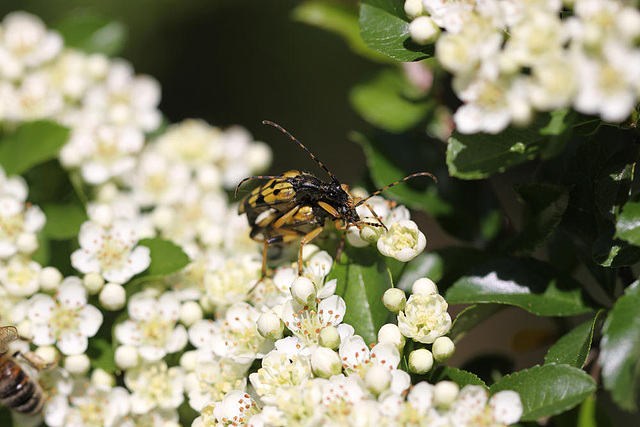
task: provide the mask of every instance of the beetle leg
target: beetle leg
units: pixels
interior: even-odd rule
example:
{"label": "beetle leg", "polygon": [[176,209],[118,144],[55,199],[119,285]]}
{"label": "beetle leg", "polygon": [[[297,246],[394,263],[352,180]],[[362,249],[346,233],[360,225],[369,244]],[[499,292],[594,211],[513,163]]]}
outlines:
{"label": "beetle leg", "polygon": [[293,208],[283,215],[276,221],[274,222],[273,227],[274,228],[279,228],[284,224],[293,216],[297,213],[300,208],[299,204]]}
{"label": "beetle leg", "polygon": [[302,276],[302,254],[303,246],[311,241],[321,233],[324,227],[318,227],[305,235],[302,239],[300,243],[299,255],[298,264],[298,276]]}
{"label": "beetle leg", "polygon": [[340,215],[336,209],[332,206],[327,203],[322,201],[318,201],[317,204],[329,213],[335,218],[340,218]]}
{"label": "beetle leg", "polygon": [[388,231],[388,229],[382,221],[380,216],[375,212],[372,206],[368,203],[364,202],[364,204],[372,214],[380,225],[386,230],[384,231]]}

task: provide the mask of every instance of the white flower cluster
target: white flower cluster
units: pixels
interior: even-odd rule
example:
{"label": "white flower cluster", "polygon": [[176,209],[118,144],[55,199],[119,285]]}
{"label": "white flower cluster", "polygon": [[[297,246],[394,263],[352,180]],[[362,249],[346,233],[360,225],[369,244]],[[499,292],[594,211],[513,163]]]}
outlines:
{"label": "white flower cluster", "polygon": [[[405,206],[386,200],[379,196],[375,196],[356,208],[358,215],[367,223],[373,225],[367,225],[359,230],[356,226],[348,228],[347,239],[352,246],[361,247],[371,244],[375,244],[382,255],[391,257],[403,262],[408,262],[417,256],[425,249],[427,242],[425,235],[419,230],[417,224],[410,219],[410,212]],[[385,225],[386,229],[380,226],[380,222]],[[360,193],[356,190],[356,194]]]}
{"label": "white flower cluster", "polygon": [[454,115],[457,130],[463,133],[499,133],[511,123],[529,123],[534,111],[547,111],[571,107],[581,113],[600,116],[606,122],[621,122],[629,116],[640,99],[640,10],[621,0],[481,0],[405,0],[405,10],[412,21],[409,28],[411,36],[416,42],[424,44],[436,42],[436,57],[442,66],[453,74],[453,88],[463,104]]}

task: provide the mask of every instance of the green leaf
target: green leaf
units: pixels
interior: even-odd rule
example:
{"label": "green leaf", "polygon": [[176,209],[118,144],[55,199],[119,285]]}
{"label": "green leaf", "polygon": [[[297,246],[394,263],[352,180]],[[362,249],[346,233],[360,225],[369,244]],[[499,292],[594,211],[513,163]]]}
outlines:
{"label": "green leaf", "polygon": [[640,282],[636,281],[625,290],[625,294],[617,300],[613,308],[610,312],[604,324],[599,361],[602,367],[601,371],[604,385],[611,393],[613,400],[622,408],[629,411],[637,411],[638,403],[638,389],[640,385]]}
{"label": "green leaf", "polygon": [[640,202],[630,201],[625,203],[617,219],[615,236],[628,242],[636,246],[640,246]]}
{"label": "green leaf", "polygon": [[593,319],[578,326],[562,337],[550,348],[545,357],[545,364],[566,364],[578,368],[582,368],[586,362],[591,346],[594,332],[598,324],[603,310],[597,312]]}
{"label": "green leaf", "polygon": [[558,415],[553,418],[553,425],[556,427],[615,427],[611,419],[602,405],[598,401],[595,395],[591,395],[586,399],[577,407],[567,412]]}
{"label": "green leaf", "polygon": [[362,146],[373,182],[379,188],[406,176],[410,173],[421,171],[431,172],[439,180],[437,184],[426,178],[415,179],[389,189],[382,194],[386,197],[394,199],[413,209],[420,209],[435,217],[441,226],[450,234],[461,239],[474,241],[483,240],[490,240],[496,236],[500,229],[501,219],[498,202],[488,182],[470,182],[452,179],[448,175],[445,164],[441,162],[442,155],[438,148],[406,136],[384,134],[373,137],[366,137],[361,134],[352,134],[353,139]]}
{"label": "green leaf", "polygon": [[353,87],[349,96],[351,104],[356,111],[367,121],[375,126],[393,133],[401,133],[410,129],[424,120],[434,104],[426,101],[422,92],[408,81],[399,69],[387,68]]}
{"label": "green leaf", "polygon": [[524,222],[521,233],[507,247],[514,249],[520,249],[526,251],[531,251],[548,240],[557,226],[560,222],[569,202],[569,189],[565,187],[544,183],[531,183],[533,184],[518,185],[514,189],[525,203]]}
{"label": "green leaf", "polygon": [[189,264],[190,260],[187,254],[183,251],[181,247],[175,244],[170,241],[159,238],[154,238],[150,239],[144,239],[140,240],[139,244],[150,248],[151,263],[146,271],[145,276],[160,277],[177,272]]}
{"label": "green leaf", "polygon": [[580,369],[566,365],[543,365],[520,371],[502,378],[490,387],[491,395],[503,390],[514,390],[520,394],[524,411],[520,421],[533,421],[564,412],[576,406],[590,396],[596,389],[596,383],[589,375]]}
{"label": "green leaf", "polygon": [[66,46],[78,49],[88,53],[102,53],[109,56],[114,56],[118,54],[123,50],[127,37],[127,29],[122,23],[100,16],[88,14],[75,14],[58,23],[56,30],[61,34],[65,41]]}
{"label": "green leaf", "polygon": [[356,334],[362,336],[367,343],[375,343],[377,339],[377,333],[381,326],[385,324],[390,312],[383,306],[382,297],[385,291],[393,285],[391,276],[380,254],[372,247],[358,248],[347,246],[342,254],[340,262],[335,264],[327,280],[337,279],[337,287],[336,294],[340,295],[345,300],[347,308],[343,322],[353,326]]}
{"label": "green leaf", "polygon": [[447,335],[455,342],[459,342],[472,329],[477,326],[485,320],[506,307],[500,304],[478,304],[467,307],[457,315],[453,322],[451,329]]}
{"label": "green leaf", "polygon": [[49,204],[42,207],[47,220],[43,230],[48,238],[58,240],[68,239],[77,237],[79,231],[81,226],[88,218],[83,207],[79,205],[71,204],[66,205],[60,204]]}
{"label": "green leaf", "polygon": [[409,19],[404,11],[403,2],[392,0],[362,0],[360,10],[360,26],[362,38],[368,46],[399,61],[407,62],[420,60],[433,56],[434,50],[434,45],[421,46],[412,41],[409,34]]}
{"label": "green leaf", "polygon": [[483,380],[473,373],[453,367],[447,366],[441,366],[430,376],[429,381],[434,384],[440,381],[449,380],[458,384],[461,388],[467,385],[481,385],[479,386],[487,387]]}
{"label": "green leaf", "polygon": [[560,152],[565,147],[571,128],[580,125],[584,122],[577,120],[574,114],[568,114],[566,110],[558,110],[548,114],[540,114],[527,128],[510,127],[498,134],[487,134],[483,133],[469,134],[453,133],[448,142],[447,155],[447,164],[451,175],[463,179],[469,180],[486,178],[494,174],[503,172],[512,167],[540,156],[547,158]]}
{"label": "green leaf", "polygon": [[620,239],[615,239],[615,227],[613,223],[606,222],[601,225],[602,231],[595,240],[592,247],[592,256],[594,261],[601,266],[615,268],[631,266],[640,261],[640,247],[631,244]]}
{"label": "green leaf", "polygon": [[506,258],[499,258],[477,266],[471,269],[469,273],[461,277],[446,293],[446,299],[450,304],[463,303],[498,303],[518,306],[532,313],[543,316],[566,316],[588,312],[593,310],[578,283],[568,276],[556,270],[550,264],[532,259]]}
{"label": "green leaf", "polygon": [[442,278],[444,265],[443,267],[443,259],[436,253],[422,253],[412,260],[405,264],[405,267],[400,278],[397,282],[397,287],[406,291],[410,291],[412,286],[415,281],[421,278],[428,278],[437,283]]}
{"label": "green leaf", "polygon": [[293,18],[301,22],[318,27],[340,36],[345,40],[353,52],[373,61],[387,63],[393,61],[386,56],[369,48],[364,42],[360,34],[358,11],[357,7],[350,3],[343,3],[321,0],[307,1],[297,6],[293,11]]}
{"label": "green leaf", "polygon": [[68,140],[69,133],[68,129],[52,122],[44,121],[36,121],[34,122],[27,122],[19,126],[14,133],[0,141],[0,163],[4,168],[7,175],[20,174],[39,164],[56,157],[59,150]]}

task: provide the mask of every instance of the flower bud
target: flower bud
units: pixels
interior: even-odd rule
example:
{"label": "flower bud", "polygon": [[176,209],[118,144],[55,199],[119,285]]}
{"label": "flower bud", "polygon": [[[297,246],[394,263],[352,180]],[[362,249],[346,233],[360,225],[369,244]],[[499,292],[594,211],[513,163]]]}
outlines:
{"label": "flower bud", "polygon": [[432,347],[432,351],[434,358],[437,363],[441,363],[447,360],[452,357],[455,351],[455,343],[448,337],[444,336],[442,337],[438,337],[434,342]]}
{"label": "flower bud", "polygon": [[413,373],[420,374],[424,374],[430,371],[433,365],[433,354],[428,350],[423,348],[415,350],[410,353],[408,362],[409,366],[409,371]]}
{"label": "flower bud", "polygon": [[427,278],[422,278],[417,280],[413,283],[411,293],[414,294],[418,294],[427,295],[434,294],[438,293],[438,289],[435,283],[431,279]]}
{"label": "flower bud", "polygon": [[115,384],[115,378],[104,370],[99,368],[94,369],[91,375],[91,383],[100,389],[111,389]]}
{"label": "flower bud", "polygon": [[64,367],[70,374],[77,375],[84,375],[89,370],[90,366],[90,361],[87,355],[83,353],[84,354],[73,355],[67,356],[64,361]]}
{"label": "flower bud", "polygon": [[316,291],[315,286],[311,280],[305,277],[297,277],[292,284],[290,289],[293,299],[300,304],[306,306],[315,304],[316,295]]}
{"label": "flower bud", "polygon": [[329,378],[334,375],[340,374],[342,371],[342,363],[337,352],[326,347],[317,347],[313,352],[311,356],[311,366],[315,375],[322,378]]}
{"label": "flower bud", "polygon": [[125,370],[137,366],[139,362],[139,355],[138,351],[136,347],[131,345],[123,345],[118,347],[117,347],[114,355],[114,359],[116,364],[119,368]]}
{"label": "flower bud", "polygon": [[39,245],[37,237],[34,233],[28,232],[24,232],[19,235],[16,244],[18,251],[25,254],[31,254],[37,250]]}
{"label": "flower bud", "polygon": [[180,357],[179,364],[181,367],[187,371],[194,371],[198,363],[198,350],[190,350],[192,351],[187,351]]}
{"label": "flower bud", "polygon": [[43,268],[40,272],[39,277],[40,287],[42,291],[48,292],[52,292],[56,290],[58,286],[61,282],[63,278],[62,274],[58,269],[54,267],[49,266]]}
{"label": "flower bud", "polygon": [[341,342],[340,336],[337,328],[331,325],[322,329],[319,335],[319,344],[324,347],[334,350],[338,349]]}
{"label": "flower bud", "polygon": [[404,6],[404,10],[408,17],[413,19],[420,15],[424,13],[424,9],[422,4],[422,0],[406,0]]}
{"label": "flower bud", "polygon": [[203,318],[203,313],[202,309],[198,303],[194,301],[187,301],[181,305],[180,312],[180,320],[186,327],[190,326]]}
{"label": "flower bud", "polygon": [[115,284],[111,283],[107,283],[100,292],[99,296],[99,300],[103,307],[109,310],[115,311],[125,306],[126,300],[126,293],[122,285]]}
{"label": "flower bud", "polygon": [[396,288],[390,288],[385,291],[382,299],[384,304],[386,308],[395,314],[404,309],[406,304],[406,296],[403,290]]}
{"label": "flower bud", "polygon": [[367,371],[364,378],[365,383],[367,387],[373,394],[378,395],[388,389],[391,383],[392,377],[389,369],[388,368],[378,364],[373,364]]}
{"label": "flower bud", "polygon": [[93,295],[99,292],[103,287],[105,282],[101,275],[97,273],[87,273],[83,279],[83,285],[87,290],[90,295]]}
{"label": "flower bud", "polygon": [[441,408],[447,408],[457,399],[460,389],[458,385],[454,382],[450,381],[441,381],[434,385],[434,405]]}
{"label": "flower bud", "polygon": [[38,347],[35,351],[35,354],[39,357],[46,363],[55,363],[58,358],[58,351],[55,346],[46,345]]}
{"label": "flower bud", "polygon": [[493,413],[493,417],[494,421],[506,425],[511,425],[517,423],[520,419],[523,413],[523,405],[519,394],[512,390],[503,390],[495,394],[490,398],[489,405]]}
{"label": "flower bud", "polygon": [[423,45],[429,44],[435,42],[441,32],[441,31],[437,24],[429,16],[417,16],[409,25],[409,33],[412,39],[417,43]]}
{"label": "flower bud", "polygon": [[276,340],[282,338],[284,330],[284,325],[281,319],[276,313],[272,311],[268,311],[260,315],[256,323],[258,332],[265,338]]}
{"label": "flower bud", "polygon": [[379,342],[392,342],[400,352],[403,349],[406,342],[405,338],[400,331],[397,325],[390,323],[384,325],[379,329],[377,337]]}

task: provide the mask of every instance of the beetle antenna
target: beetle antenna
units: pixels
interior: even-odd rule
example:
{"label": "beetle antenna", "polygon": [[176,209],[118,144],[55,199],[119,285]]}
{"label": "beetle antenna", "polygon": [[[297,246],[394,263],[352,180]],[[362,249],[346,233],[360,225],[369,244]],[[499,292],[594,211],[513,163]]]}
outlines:
{"label": "beetle antenna", "polygon": [[287,135],[290,139],[296,143],[311,156],[311,158],[317,162],[327,173],[335,183],[340,184],[339,180],[337,178],[316,156],[297,139],[285,129],[281,126],[271,121],[267,120],[263,120],[262,123],[263,124],[272,126],[279,130],[283,133]]}
{"label": "beetle antenna", "polygon": [[433,179],[436,183],[438,182],[436,177],[430,173],[426,172],[418,172],[420,173],[415,173],[405,177],[384,187],[377,190],[369,195],[365,198],[357,202],[355,206],[357,207],[365,202],[369,199],[396,185],[406,181],[413,178],[423,176],[427,176]]}

